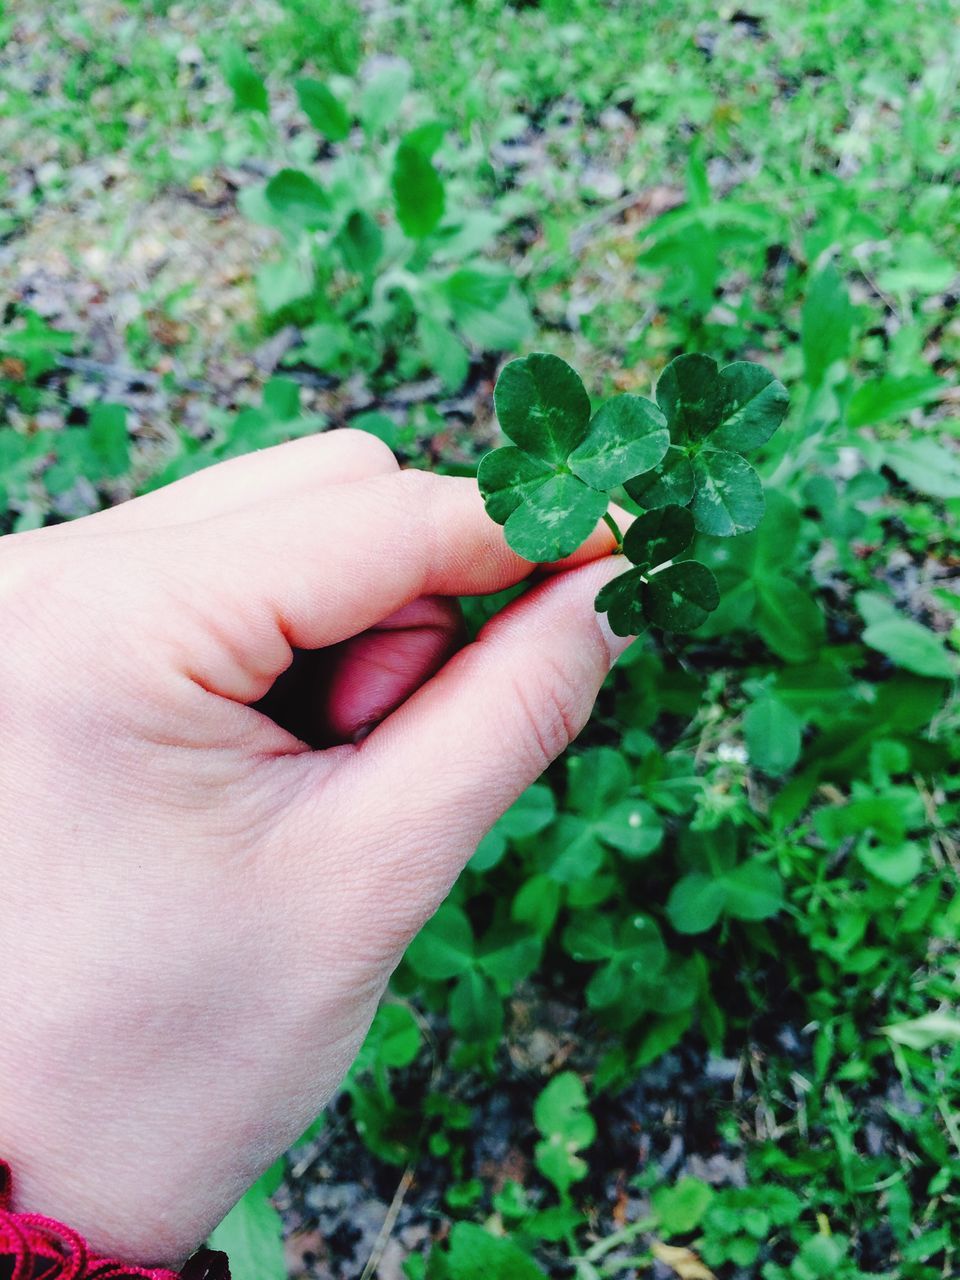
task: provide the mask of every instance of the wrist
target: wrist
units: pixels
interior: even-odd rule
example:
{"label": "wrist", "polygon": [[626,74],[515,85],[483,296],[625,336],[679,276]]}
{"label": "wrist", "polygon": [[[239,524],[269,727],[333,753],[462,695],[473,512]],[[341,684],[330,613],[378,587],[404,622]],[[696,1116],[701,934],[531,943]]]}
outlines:
{"label": "wrist", "polygon": [[82,1235],[66,1223],[34,1212],[19,1211],[14,1207],[13,1180],[9,1165],[0,1159],[0,1274],[33,1276],[42,1275],[48,1280],[66,1277],[75,1280],[229,1280],[229,1265],[225,1254],[203,1249],[192,1257],[180,1273],[166,1268],[146,1267],[102,1254],[91,1248]]}

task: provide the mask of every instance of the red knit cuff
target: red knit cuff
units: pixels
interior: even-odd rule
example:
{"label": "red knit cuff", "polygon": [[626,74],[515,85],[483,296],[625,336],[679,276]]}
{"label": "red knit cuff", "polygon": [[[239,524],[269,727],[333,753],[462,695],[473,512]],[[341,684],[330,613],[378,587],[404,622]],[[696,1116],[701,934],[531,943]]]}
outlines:
{"label": "red knit cuff", "polygon": [[67,1226],[38,1214],[13,1212],[12,1207],[12,1175],[8,1165],[0,1160],[0,1280],[146,1280],[230,1280],[230,1271],[226,1254],[205,1249],[198,1250],[179,1273],[164,1268],[150,1269],[131,1265],[92,1253],[82,1237]]}

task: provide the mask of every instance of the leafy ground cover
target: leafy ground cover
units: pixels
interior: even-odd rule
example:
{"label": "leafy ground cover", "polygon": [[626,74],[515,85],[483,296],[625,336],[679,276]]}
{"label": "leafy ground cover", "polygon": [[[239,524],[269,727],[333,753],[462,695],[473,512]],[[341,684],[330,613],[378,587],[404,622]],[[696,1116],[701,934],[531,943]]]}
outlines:
{"label": "leafy ground cover", "polygon": [[[72,518],[238,452],[348,422],[378,433],[411,464],[469,473],[502,437],[494,415],[493,382],[507,359],[540,350],[581,370],[591,408],[649,396],[679,352],[766,365],[790,393],[785,425],[750,454],[763,484],[766,519],[734,539],[700,519],[692,555],[715,575],[720,606],[689,634],[653,631],[624,655],[582,740],[492,829],[445,905],[411,947],[341,1097],[219,1229],[239,1276],[444,1280],[657,1276],[657,1280],[944,1280],[960,1271],[960,1077],[957,724],[958,556],[958,163],[955,105],[960,63],[956,0],[644,5],[591,1],[413,0],[348,7],[322,0],[182,5],[162,0],[9,1],[0,11],[4,147],[1,164],[0,497],[4,532]],[[499,606],[495,600],[464,602],[471,627]]]}

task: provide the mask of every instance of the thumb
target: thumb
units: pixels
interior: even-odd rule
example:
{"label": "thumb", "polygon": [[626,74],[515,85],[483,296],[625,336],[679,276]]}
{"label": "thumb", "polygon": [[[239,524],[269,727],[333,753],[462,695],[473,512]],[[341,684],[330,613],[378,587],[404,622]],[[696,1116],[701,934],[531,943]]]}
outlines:
{"label": "thumb", "polygon": [[[408,470],[329,487],[318,494],[297,493],[175,530],[159,530],[165,576],[175,583],[182,606],[157,623],[165,635],[174,626],[176,652],[188,659],[191,676],[210,692],[241,702],[259,701],[291,660],[291,649],[321,649],[356,636],[423,596],[461,596],[499,591],[529,575],[533,566],[508,549],[502,529],[489,518],[475,481]],[[577,554],[587,558],[610,548],[610,532],[601,524]],[[188,618],[200,624],[188,637],[182,631]]]}
{"label": "thumb", "polygon": [[[376,927],[378,900],[389,913],[391,924],[412,933],[437,906],[486,831],[508,807],[576,737],[586,723],[609,667],[630,641],[614,635],[593,606],[597,591],[624,567],[621,559],[609,557],[552,577],[509,606],[361,744],[339,772],[338,798],[348,812],[364,812],[366,829],[386,833],[378,848],[367,849],[366,872],[358,888],[364,897],[365,918]],[[322,809],[330,800],[309,774],[292,818],[299,833],[322,829]],[[304,876],[310,881],[311,850],[304,849]]]}

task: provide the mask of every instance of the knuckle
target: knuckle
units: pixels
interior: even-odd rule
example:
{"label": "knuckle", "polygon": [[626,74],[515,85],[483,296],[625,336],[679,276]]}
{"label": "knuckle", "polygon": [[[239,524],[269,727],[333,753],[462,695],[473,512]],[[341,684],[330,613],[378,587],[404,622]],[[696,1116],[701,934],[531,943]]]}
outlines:
{"label": "knuckle", "polygon": [[444,527],[440,506],[443,478],[431,473],[414,469],[401,470],[396,477],[398,514],[406,531],[408,544],[421,549],[420,559],[427,571],[444,558],[444,546],[450,532]]}
{"label": "knuckle", "polygon": [[409,468],[400,471],[396,479],[400,491],[403,495],[405,500],[418,506],[433,507],[436,497],[438,482],[442,483],[442,479],[434,474],[429,472],[413,468]]}
{"label": "knuckle", "polygon": [[388,474],[399,470],[399,464],[394,454],[387,444],[369,432],[349,427],[339,428],[322,438],[346,450],[354,460],[372,474]]}
{"label": "knuckle", "polygon": [[517,687],[517,707],[523,717],[525,736],[531,745],[534,762],[540,773],[564,751],[582,730],[586,717],[583,693],[572,674],[558,663],[545,658],[535,680]]}

